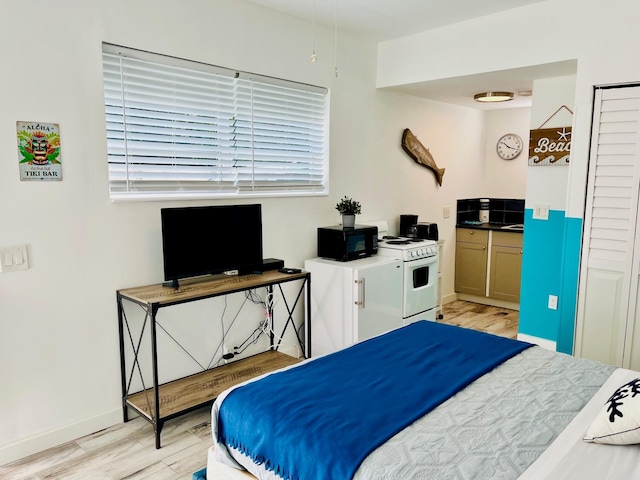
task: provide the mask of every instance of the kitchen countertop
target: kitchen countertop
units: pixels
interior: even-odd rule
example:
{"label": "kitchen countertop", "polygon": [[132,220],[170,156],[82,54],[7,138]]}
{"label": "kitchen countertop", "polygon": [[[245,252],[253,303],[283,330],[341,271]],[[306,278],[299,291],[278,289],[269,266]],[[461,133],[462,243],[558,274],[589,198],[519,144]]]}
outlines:
{"label": "kitchen countertop", "polygon": [[523,233],[523,226],[520,224],[516,224],[512,226],[508,224],[490,223],[474,224],[460,223],[456,224],[456,228],[465,228],[483,230],[489,230],[520,233]]}

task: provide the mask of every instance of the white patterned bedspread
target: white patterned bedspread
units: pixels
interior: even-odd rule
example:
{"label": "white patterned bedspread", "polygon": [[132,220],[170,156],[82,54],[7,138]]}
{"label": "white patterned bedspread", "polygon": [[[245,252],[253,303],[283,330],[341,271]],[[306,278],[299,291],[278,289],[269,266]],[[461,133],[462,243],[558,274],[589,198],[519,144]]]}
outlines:
{"label": "white patterned bedspread", "polygon": [[[599,389],[616,368],[591,361],[549,351],[539,347],[532,347],[517,355],[476,381],[425,416],[390,439],[367,457],[356,473],[354,480],[397,480],[420,479],[456,480],[487,479],[499,480],[516,479],[539,457]],[[271,472],[266,471],[235,450],[229,450],[229,454],[255,476],[263,480],[279,479]],[[215,457],[219,460],[225,456],[217,445]],[[328,448],[318,444],[319,449]]]}
{"label": "white patterned bedspread", "polygon": [[640,479],[640,445],[611,445],[585,442],[583,439],[589,427],[596,417],[600,415],[611,396],[620,386],[639,377],[640,372],[619,368],[608,379],[603,386],[560,434],[552,444],[524,473],[519,480],[589,480]]}

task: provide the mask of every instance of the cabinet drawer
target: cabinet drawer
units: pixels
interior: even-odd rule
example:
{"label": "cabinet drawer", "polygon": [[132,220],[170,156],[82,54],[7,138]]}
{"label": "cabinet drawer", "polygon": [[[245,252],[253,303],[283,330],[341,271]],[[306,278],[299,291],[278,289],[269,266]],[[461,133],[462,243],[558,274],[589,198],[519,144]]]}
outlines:
{"label": "cabinet drawer", "polygon": [[508,232],[494,231],[492,235],[492,245],[497,245],[501,246],[514,247],[522,248],[523,242],[523,233],[514,233]]}
{"label": "cabinet drawer", "polygon": [[461,242],[477,243],[488,244],[488,230],[471,229],[463,228],[456,228],[456,241]]}

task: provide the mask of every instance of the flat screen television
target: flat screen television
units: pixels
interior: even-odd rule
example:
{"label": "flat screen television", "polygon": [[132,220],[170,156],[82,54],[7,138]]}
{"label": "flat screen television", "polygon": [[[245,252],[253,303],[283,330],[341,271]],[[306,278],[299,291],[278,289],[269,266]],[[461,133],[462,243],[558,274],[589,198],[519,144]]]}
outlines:
{"label": "flat screen television", "polygon": [[161,213],[164,271],[164,279],[177,289],[179,279],[236,270],[249,273],[261,266],[263,258],[261,208],[261,204],[249,204],[245,205],[234,205],[162,208]]}

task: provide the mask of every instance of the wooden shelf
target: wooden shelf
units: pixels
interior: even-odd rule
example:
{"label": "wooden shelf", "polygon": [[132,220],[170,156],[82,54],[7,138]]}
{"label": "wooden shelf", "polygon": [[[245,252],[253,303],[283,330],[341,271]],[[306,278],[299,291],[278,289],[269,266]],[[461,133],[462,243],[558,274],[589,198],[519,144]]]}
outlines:
{"label": "wooden shelf", "polygon": [[[128,409],[133,409],[155,426],[156,448],[161,447],[160,436],[164,421],[211,402],[225,389],[252,378],[296,363],[301,360],[277,351],[278,346],[274,342],[275,335],[270,335],[270,350],[256,355],[193,375],[159,385],[156,330],[156,316],[161,308],[249,290],[264,286],[271,294],[276,284],[284,298],[281,284],[293,281],[302,281],[294,302],[290,304],[285,301],[286,316],[282,325],[281,337],[289,326],[295,329],[292,316],[304,291],[306,299],[310,297],[310,273],[303,271],[291,275],[273,270],[264,272],[237,276],[215,275],[179,281],[178,289],[157,284],[117,290],[121,375],[124,422],[128,421]],[[131,394],[128,390],[136,369],[128,368],[126,355],[127,347],[133,355],[133,365],[139,361],[138,354],[145,330],[140,328],[138,338],[134,340],[123,305],[124,301],[133,302],[144,308],[145,315],[142,321],[150,323],[151,354],[153,387]],[[310,357],[310,331],[311,311],[306,301],[304,342],[296,335],[305,357]],[[158,405],[155,404],[155,392],[158,392]],[[269,313],[275,323],[272,309]],[[142,372],[138,370],[139,375],[143,383]]]}
{"label": "wooden shelf", "polygon": [[162,283],[118,290],[119,295],[127,299],[145,305],[152,305],[165,306],[222,295],[268,285],[306,278],[307,272],[292,274],[280,273],[276,269],[259,274],[253,274],[237,276],[216,275],[195,279],[180,280],[180,288],[164,287]]}
{"label": "wooden shelf", "polygon": [[[185,411],[205,404],[214,400],[220,393],[228,388],[255,377],[298,363],[302,360],[276,351],[268,351],[187,377],[176,380],[159,386],[160,418],[167,418]],[[155,407],[153,388],[145,390],[128,396],[126,403],[148,419],[152,421]]]}

